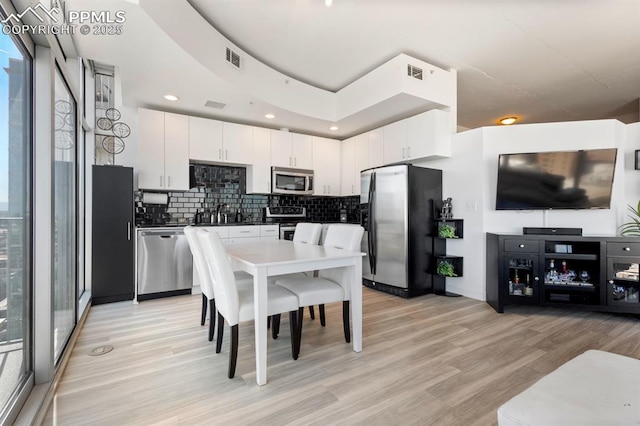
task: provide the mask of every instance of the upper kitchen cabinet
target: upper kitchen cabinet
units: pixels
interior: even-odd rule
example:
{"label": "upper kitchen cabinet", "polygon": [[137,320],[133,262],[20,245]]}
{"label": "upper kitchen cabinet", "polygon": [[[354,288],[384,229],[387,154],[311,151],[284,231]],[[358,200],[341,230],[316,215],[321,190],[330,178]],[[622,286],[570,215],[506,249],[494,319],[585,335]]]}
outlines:
{"label": "upper kitchen cabinet", "polygon": [[271,165],[277,167],[283,167],[303,169],[313,169],[312,155],[313,151],[313,141],[311,136],[294,133],[285,131],[271,130]]}
{"label": "upper kitchen cabinet", "polygon": [[142,189],[165,190],[189,190],[189,128],[188,117],[180,115],[144,109],[138,109],[139,135],[138,145],[139,153],[138,176],[138,187]]}
{"label": "upper kitchen cabinet", "polygon": [[301,169],[313,169],[313,140],[312,136],[294,133],[292,135],[292,147],[293,167]]}
{"label": "upper kitchen cabinet", "polygon": [[312,137],[313,147],[313,157],[314,183],[314,195],[327,196],[339,196],[341,191],[341,182],[340,178],[341,172],[341,165],[340,161],[341,151],[341,141],[332,139],[319,137]]}
{"label": "upper kitchen cabinet", "polygon": [[346,196],[355,195],[355,182],[354,178],[355,174],[355,146],[356,136],[342,141],[341,146],[341,195]]}
{"label": "upper kitchen cabinet", "polygon": [[[368,166],[365,168],[369,168],[378,167],[384,165],[384,141],[383,128],[378,128],[368,132]],[[359,181],[357,183],[359,186]]]}
{"label": "upper kitchen cabinet", "polygon": [[189,116],[189,158],[194,161],[210,163],[250,164],[252,160],[252,149],[253,127],[239,124],[223,122],[215,120]]}
{"label": "upper kitchen cabinet", "polygon": [[189,158],[192,160],[206,162],[218,162],[223,161],[223,122],[215,120],[189,116],[188,118],[189,124]]}
{"label": "upper kitchen cabinet", "polygon": [[434,109],[407,119],[407,159],[414,160],[426,158],[445,158],[451,156],[451,137],[450,114],[448,111]]}
{"label": "upper kitchen cabinet", "polygon": [[432,158],[442,158],[450,156],[450,142],[451,138],[450,113],[442,110],[431,110],[388,125],[383,128],[383,156],[384,164]]}
{"label": "upper kitchen cabinet", "polygon": [[246,193],[267,194],[271,192],[271,166],[270,162],[271,144],[271,131],[265,128],[253,127],[253,142],[252,147],[253,163],[247,167],[246,182]]}
{"label": "upper kitchen cabinet", "polygon": [[[371,151],[370,142],[370,132],[343,141],[341,145],[341,196],[349,196],[360,195],[360,172],[370,167],[376,167],[369,165]],[[382,145],[379,150],[382,151]]]}
{"label": "upper kitchen cabinet", "polygon": [[253,143],[253,135],[254,127],[245,125],[223,122],[223,157],[222,161],[226,163],[241,164],[251,164],[253,157],[252,153]]}
{"label": "upper kitchen cabinet", "polygon": [[384,164],[389,164],[405,160],[407,157],[407,124],[406,120],[401,120],[390,124],[383,127],[383,160]]}

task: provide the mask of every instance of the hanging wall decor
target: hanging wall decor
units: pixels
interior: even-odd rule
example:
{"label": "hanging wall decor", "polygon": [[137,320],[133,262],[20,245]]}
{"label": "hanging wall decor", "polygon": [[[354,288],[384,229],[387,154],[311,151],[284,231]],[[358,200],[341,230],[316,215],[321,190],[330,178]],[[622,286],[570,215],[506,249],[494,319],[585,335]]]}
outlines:
{"label": "hanging wall decor", "polygon": [[107,152],[114,155],[119,154],[124,151],[125,147],[124,139],[131,134],[131,129],[126,123],[118,121],[121,117],[121,114],[119,110],[115,108],[108,108],[105,112],[105,116],[97,119],[97,127],[106,133],[100,133],[96,132],[96,134],[102,137],[101,147]]}

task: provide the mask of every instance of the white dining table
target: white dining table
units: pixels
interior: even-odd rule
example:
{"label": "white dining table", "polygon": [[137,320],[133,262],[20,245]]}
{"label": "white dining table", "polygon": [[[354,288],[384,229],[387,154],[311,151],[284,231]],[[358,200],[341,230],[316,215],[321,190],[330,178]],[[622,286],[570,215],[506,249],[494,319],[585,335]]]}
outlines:
{"label": "white dining table", "polygon": [[263,240],[244,243],[232,243],[225,245],[227,253],[233,264],[235,270],[245,271],[253,276],[254,288],[255,336],[256,366],[256,381],[259,386],[267,383],[267,295],[268,290],[267,277],[292,273],[341,267],[349,269],[351,292],[351,318],[353,351],[362,352],[362,259],[364,253],[293,242],[286,240]]}

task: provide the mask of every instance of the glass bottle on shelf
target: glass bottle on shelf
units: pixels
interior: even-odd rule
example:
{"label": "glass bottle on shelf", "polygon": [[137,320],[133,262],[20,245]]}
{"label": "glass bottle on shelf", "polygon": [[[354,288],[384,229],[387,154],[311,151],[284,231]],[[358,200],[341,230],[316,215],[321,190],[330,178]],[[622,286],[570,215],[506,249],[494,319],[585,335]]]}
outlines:
{"label": "glass bottle on shelf", "polygon": [[525,280],[525,285],[524,294],[527,296],[533,296],[533,288],[531,284],[530,277],[530,276],[527,272]]}
{"label": "glass bottle on shelf", "polygon": [[547,273],[547,277],[546,281],[550,283],[555,283],[557,280],[557,272],[555,268],[555,264],[554,259],[550,259],[549,268],[549,272]]}
{"label": "glass bottle on shelf", "polygon": [[560,280],[561,282],[567,284],[565,283],[569,282],[568,275],[567,265],[566,261],[563,260],[561,264],[561,271]]}

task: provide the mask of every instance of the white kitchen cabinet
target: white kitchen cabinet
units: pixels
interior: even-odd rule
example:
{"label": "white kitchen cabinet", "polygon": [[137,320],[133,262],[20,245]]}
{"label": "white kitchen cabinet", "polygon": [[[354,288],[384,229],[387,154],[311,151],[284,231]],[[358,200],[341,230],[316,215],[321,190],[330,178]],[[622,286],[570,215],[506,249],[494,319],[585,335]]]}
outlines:
{"label": "white kitchen cabinet", "polygon": [[223,155],[223,122],[215,120],[189,116],[189,158],[192,160],[206,162],[217,162],[222,161]]}
{"label": "white kitchen cabinet", "polygon": [[209,163],[251,164],[253,156],[252,151],[253,127],[249,126],[196,117],[188,117],[189,123],[189,156],[191,160]]}
{"label": "white kitchen cabinet", "polygon": [[383,127],[383,160],[384,164],[388,164],[402,161],[406,159],[407,145],[407,124],[406,120],[400,120],[400,121],[392,123]]}
{"label": "white kitchen cabinet", "polygon": [[165,116],[164,112],[142,109],[138,109],[138,148],[139,152],[138,171],[138,187],[145,189],[164,189],[164,160],[165,156],[164,149],[164,120]]}
{"label": "white kitchen cabinet", "polygon": [[[370,152],[371,148],[370,143],[370,133],[366,133],[361,135],[356,136],[355,142],[354,159],[355,164],[354,168],[353,181],[354,188],[353,195],[360,195],[360,172],[374,166],[370,164]],[[382,151],[379,152],[380,156],[382,155]]]}
{"label": "white kitchen cabinet", "polygon": [[260,225],[260,238],[264,240],[265,239],[279,239],[279,225]]}
{"label": "white kitchen cabinet", "polygon": [[313,147],[312,136],[275,130],[271,130],[271,165],[277,167],[305,169],[312,169],[313,165],[312,159]]}
{"label": "white kitchen cabinet", "polygon": [[446,111],[434,109],[407,119],[407,159],[415,160],[425,158],[445,158],[451,156],[451,140],[450,113]]}
{"label": "white kitchen cabinet", "polygon": [[384,164],[383,157],[383,128],[379,128],[343,141],[342,153],[341,196],[358,196],[361,192],[360,174],[362,170],[380,166]]}
{"label": "white kitchen cabinet", "polygon": [[341,146],[341,195],[346,196],[356,195],[354,175],[355,177],[355,150],[356,136],[342,141]]}
{"label": "white kitchen cabinet", "polygon": [[244,243],[258,241],[268,239],[279,239],[279,225],[249,225],[245,226],[239,225],[241,226],[228,226],[228,238],[227,243]]}
{"label": "white kitchen cabinet", "polygon": [[165,113],[165,173],[166,177],[165,188],[168,190],[189,190],[189,159],[188,148],[189,144],[188,137],[188,116],[169,113]]}
{"label": "white kitchen cabinet", "polygon": [[319,137],[312,137],[313,145],[313,160],[314,180],[314,195],[327,196],[339,196],[341,189],[341,182],[340,178],[341,172],[341,164],[340,160],[341,152],[341,141],[332,139]]}
{"label": "white kitchen cabinet", "polygon": [[253,159],[252,151],[253,137],[253,133],[254,127],[252,126],[223,122],[223,156],[222,161],[226,163],[239,164],[251,164]]}
{"label": "white kitchen cabinet", "polygon": [[292,140],[290,132],[277,130],[270,130],[271,140],[271,146],[270,148],[271,152],[270,156],[271,160],[271,165],[275,167],[291,167],[291,140]]}
{"label": "white kitchen cabinet", "polygon": [[271,192],[271,166],[270,162],[271,144],[271,131],[265,128],[253,127],[253,138],[252,149],[253,163],[247,167],[246,174],[246,192],[250,193],[267,194]]}
{"label": "white kitchen cabinet", "polygon": [[294,133],[292,133],[292,156],[293,162],[292,167],[300,169],[313,169],[313,140],[312,136]]}
{"label": "white kitchen cabinet", "polygon": [[370,147],[369,146],[369,133],[365,133],[346,140],[342,142],[341,175],[341,196],[355,196],[360,195],[360,172],[365,169],[369,168]]}
{"label": "white kitchen cabinet", "polygon": [[188,137],[189,129],[187,116],[180,115],[144,109],[138,109],[138,147],[139,153],[138,176],[138,187],[142,189],[163,190],[189,190],[189,142]]}
{"label": "white kitchen cabinet", "polygon": [[443,158],[450,157],[450,143],[451,139],[450,118],[450,113],[442,110],[431,110],[388,125],[383,128],[383,156],[384,164],[405,161],[411,161],[429,158]]}
{"label": "white kitchen cabinet", "polygon": [[384,165],[384,141],[383,128],[378,128],[368,132],[368,151],[369,152],[367,169],[368,168],[378,167]]}

